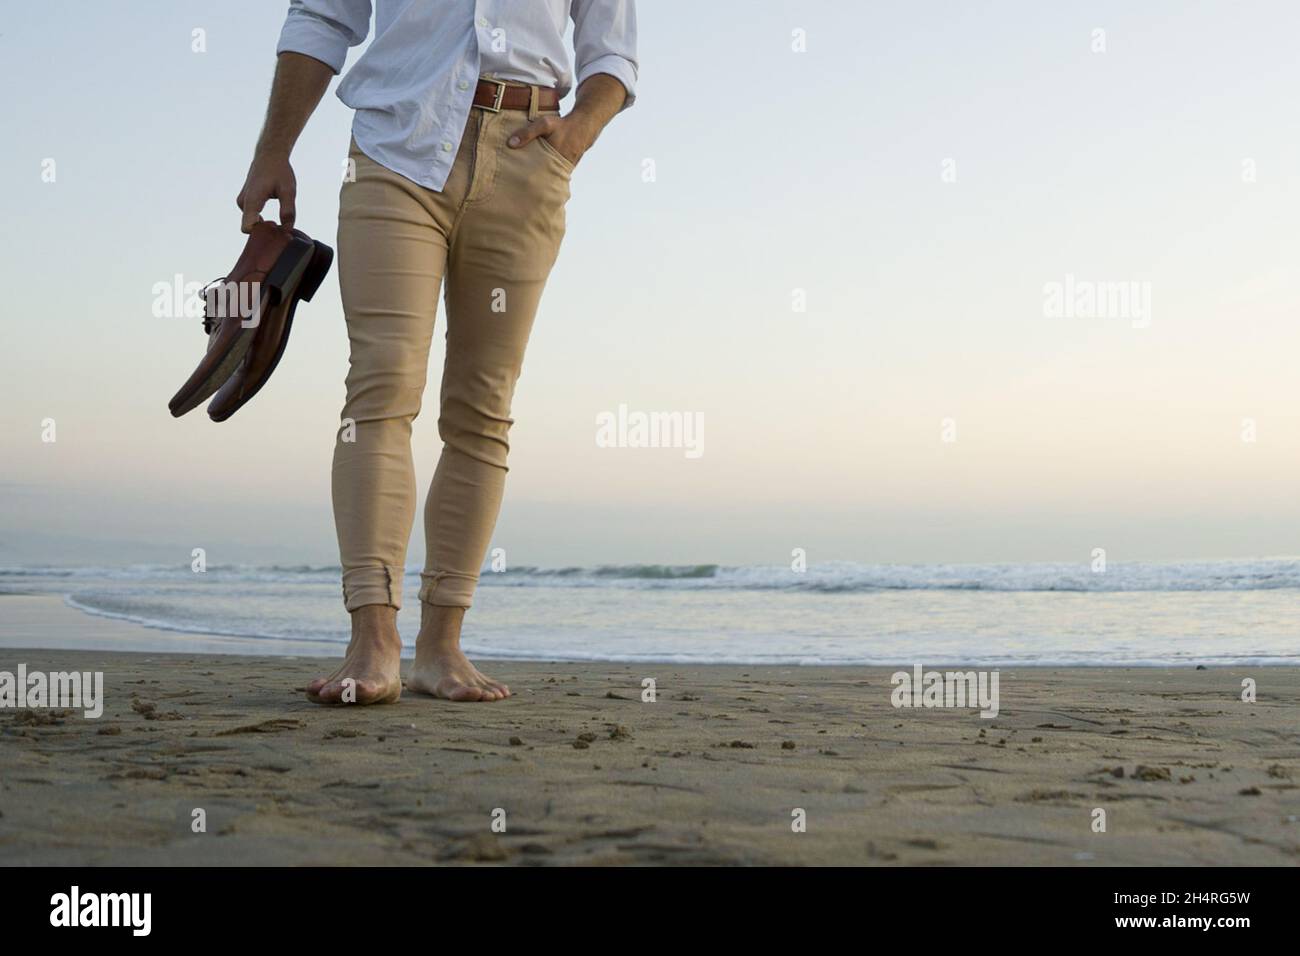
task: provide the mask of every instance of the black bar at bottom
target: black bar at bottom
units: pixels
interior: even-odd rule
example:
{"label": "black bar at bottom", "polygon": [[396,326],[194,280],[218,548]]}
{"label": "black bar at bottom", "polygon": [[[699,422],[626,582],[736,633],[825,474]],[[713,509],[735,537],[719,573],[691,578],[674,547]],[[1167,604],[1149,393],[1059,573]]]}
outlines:
{"label": "black bar at bottom", "polygon": [[485,933],[482,945],[493,946],[500,933],[565,934],[571,945],[584,946],[597,926],[618,928],[665,943],[697,923],[725,932],[732,942],[752,936],[764,938],[777,923],[816,935],[847,930],[861,940],[912,939],[932,933],[944,943],[1136,937],[1185,940],[1194,936],[1229,945],[1260,930],[1276,933],[1293,926],[1294,868],[1033,869],[1029,868],[939,869],[595,869],[487,868],[421,869],[240,869],[11,868],[0,870],[0,901],[6,944],[37,935],[95,934],[102,938],[273,943],[279,940],[301,946],[379,943],[399,926],[411,930],[429,921],[428,932],[456,946],[468,941],[457,936]]}

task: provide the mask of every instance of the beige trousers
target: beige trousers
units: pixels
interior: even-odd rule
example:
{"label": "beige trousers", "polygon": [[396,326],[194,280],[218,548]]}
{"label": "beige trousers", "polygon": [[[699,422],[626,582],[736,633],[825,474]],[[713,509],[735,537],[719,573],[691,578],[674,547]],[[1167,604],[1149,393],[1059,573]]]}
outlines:
{"label": "beige trousers", "polygon": [[424,188],[371,160],[351,144],[356,179],[342,186],[338,238],[340,284],[351,350],[342,420],[333,460],[333,503],[343,571],[343,597],[348,611],[372,604],[400,607],[403,570],[417,503],[410,438],[425,388],[439,287],[445,285],[446,345],[438,424],[443,446],[424,509],[426,553],[419,598],[427,604],[469,607],[500,507],[506,475],[511,402],[537,306],[564,232],[571,164],[541,137],[516,150],[506,146],[507,136],[523,127],[536,110],[493,113],[473,108],[452,172],[442,193]]}

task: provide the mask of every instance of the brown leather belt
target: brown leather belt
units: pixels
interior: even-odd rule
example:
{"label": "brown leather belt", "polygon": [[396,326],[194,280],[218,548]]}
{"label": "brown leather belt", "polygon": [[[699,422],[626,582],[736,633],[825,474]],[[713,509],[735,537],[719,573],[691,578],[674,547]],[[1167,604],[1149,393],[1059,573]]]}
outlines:
{"label": "brown leather belt", "polygon": [[[504,109],[513,110],[529,110],[533,87],[525,85],[512,85],[494,80],[480,79],[477,85],[472,105],[494,113]],[[559,96],[553,88],[538,87],[538,106],[540,110],[554,111],[559,109]]]}

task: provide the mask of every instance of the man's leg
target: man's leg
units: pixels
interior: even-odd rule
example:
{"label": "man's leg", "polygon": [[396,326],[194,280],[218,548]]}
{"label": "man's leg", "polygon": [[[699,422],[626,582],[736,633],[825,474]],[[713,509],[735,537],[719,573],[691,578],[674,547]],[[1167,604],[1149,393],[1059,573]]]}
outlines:
{"label": "man's leg", "polygon": [[499,511],[505,481],[511,402],[537,306],[564,233],[564,208],[569,195],[569,166],[537,141],[515,151],[504,140],[529,120],[523,111],[481,114],[473,181],[452,238],[446,281],[447,345],[442,385],[439,429],[444,445],[425,507],[426,559],[421,588],[422,622],[409,689],[455,700],[492,701],[509,695],[508,687],[481,674],[460,651],[461,621],[470,605]]}
{"label": "man's leg", "polygon": [[333,500],[343,574],[344,601],[352,619],[352,639],[341,668],[309,685],[308,694],[330,704],[345,700],[345,678],[355,680],[355,703],[388,702],[400,696],[400,640],[396,625],[408,539],[415,518],[416,493],[410,441],[412,423],[420,410],[441,277],[445,267],[454,198],[424,189],[363,156],[354,146],[350,157],[356,162],[356,181],[344,184],[341,195],[339,235],[340,283],[351,349],[346,398],[333,464]]}

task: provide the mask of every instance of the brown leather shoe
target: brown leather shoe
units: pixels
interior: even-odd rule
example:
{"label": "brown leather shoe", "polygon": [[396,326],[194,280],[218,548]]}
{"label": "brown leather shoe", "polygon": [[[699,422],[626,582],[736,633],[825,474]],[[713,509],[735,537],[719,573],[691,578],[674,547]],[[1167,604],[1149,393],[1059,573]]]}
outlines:
{"label": "brown leather shoe", "polygon": [[312,240],[304,233],[293,229],[293,242],[306,242],[311,252],[304,260],[297,262],[278,288],[276,301],[264,310],[252,342],[239,366],[220,389],[208,408],[209,417],[216,422],[225,421],[256,395],[277,367],[287,344],[298,302],[310,300],[328,272],[333,259],[333,250],[322,242]]}
{"label": "brown leather shoe", "polygon": [[237,369],[248,351],[262,322],[282,298],[283,289],[291,281],[295,287],[314,253],[312,241],[274,223],[262,222],[254,226],[239,258],[229,275],[207,289],[203,325],[208,337],[207,351],[194,372],[168,404],[172,415],[178,417],[193,409],[223,385]]}

